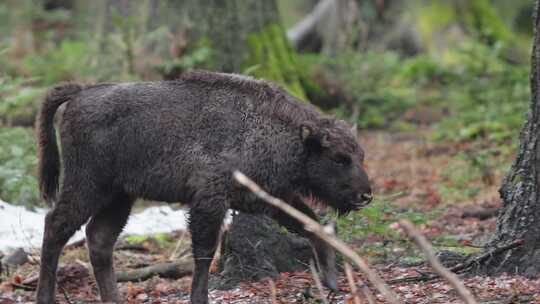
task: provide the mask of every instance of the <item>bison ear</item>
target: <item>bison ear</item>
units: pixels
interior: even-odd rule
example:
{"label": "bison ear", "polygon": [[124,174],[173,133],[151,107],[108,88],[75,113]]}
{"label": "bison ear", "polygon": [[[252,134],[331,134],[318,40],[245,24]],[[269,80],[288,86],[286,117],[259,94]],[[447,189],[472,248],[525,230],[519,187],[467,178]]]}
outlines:
{"label": "bison ear", "polygon": [[355,139],[358,140],[358,128],[357,123],[354,123],[352,127],[351,126],[351,131]]}
{"label": "bison ear", "polygon": [[351,126],[351,130],[350,130],[355,136],[358,132],[358,128],[357,123],[355,123]]}
{"label": "bison ear", "polygon": [[330,145],[326,132],[322,132],[319,130],[315,129],[315,127],[309,124],[305,124],[301,126],[301,138],[305,145],[311,148],[319,150],[325,147],[329,147]]}

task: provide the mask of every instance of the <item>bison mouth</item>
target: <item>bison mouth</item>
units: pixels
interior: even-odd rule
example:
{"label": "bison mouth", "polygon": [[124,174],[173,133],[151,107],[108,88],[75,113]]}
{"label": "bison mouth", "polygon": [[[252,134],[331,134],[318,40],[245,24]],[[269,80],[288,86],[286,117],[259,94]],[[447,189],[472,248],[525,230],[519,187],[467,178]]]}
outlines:
{"label": "bison mouth", "polygon": [[370,204],[373,199],[373,198],[372,194],[362,193],[364,194],[359,194],[355,200],[351,203],[353,205],[355,210],[358,210]]}
{"label": "bison mouth", "polygon": [[347,215],[351,212],[360,210],[370,204],[372,200],[372,196],[364,194],[359,195],[340,201],[322,198],[311,193],[305,197],[304,195],[304,200],[310,202],[310,204],[325,208],[329,207],[337,211],[339,216]]}
{"label": "bison mouth", "polygon": [[367,194],[350,194],[347,199],[340,203],[341,202],[330,203],[329,205],[337,211],[341,215],[345,215],[353,211],[357,211],[367,206],[372,200],[372,196]]}

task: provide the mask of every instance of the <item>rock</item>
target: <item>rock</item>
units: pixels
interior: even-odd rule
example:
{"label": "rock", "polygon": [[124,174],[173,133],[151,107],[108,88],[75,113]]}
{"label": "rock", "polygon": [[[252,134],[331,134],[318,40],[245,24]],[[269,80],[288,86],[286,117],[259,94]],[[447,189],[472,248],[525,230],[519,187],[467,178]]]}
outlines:
{"label": "rock", "polygon": [[442,250],[436,254],[437,257],[445,267],[452,267],[464,262],[465,262],[467,256],[461,253],[451,251],[447,250]]}
{"label": "rock", "polygon": [[27,253],[22,248],[18,248],[10,254],[7,255],[2,258],[1,263],[9,267],[16,267],[24,264],[29,261],[29,258]]}

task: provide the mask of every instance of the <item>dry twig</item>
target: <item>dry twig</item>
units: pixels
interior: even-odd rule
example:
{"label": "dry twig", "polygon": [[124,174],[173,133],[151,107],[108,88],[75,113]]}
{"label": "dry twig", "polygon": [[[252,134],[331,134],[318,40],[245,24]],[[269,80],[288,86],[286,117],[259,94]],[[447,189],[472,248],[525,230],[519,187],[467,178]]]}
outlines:
{"label": "dry twig", "polygon": [[272,196],[259,187],[259,186],[241,172],[236,171],[232,174],[238,182],[250,190],[261,199],[271,205],[285,212],[289,215],[304,224],[306,230],[315,234],[321,239],[340,252],[354,263],[374,285],[387,299],[388,303],[395,304],[400,303],[397,299],[396,295],[380,277],[377,273],[370,269],[367,263],[351,248],[345,243],[333,235],[323,226],[317,222],[283,201]]}
{"label": "dry twig", "polygon": [[366,299],[368,303],[369,304],[375,304],[377,303],[374,296],[371,292],[369,288],[366,284],[363,284],[361,280],[359,280],[360,286],[362,293]]}
{"label": "dry twig", "polygon": [[350,286],[352,297],[353,295],[353,300],[355,304],[362,304],[362,302],[360,298],[359,297],[357,288],[353,275],[352,268],[349,263],[346,262],[344,266],[345,267],[345,271],[349,286]]}
{"label": "dry twig", "polygon": [[428,261],[432,267],[439,275],[447,280],[456,290],[458,294],[463,301],[468,304],[478,304],[474,297],[471,293],[463,284],[459,279],[456,274],[452,272],[442,265],[436,256],[433,249],[425,237],[407,220],[400,220],[400,225],[405,231],[414,241],[417,245],[424,253]]}
{"label": "dry twig", "polygon": [[[36,286],[28,285],[22,283],[10,282],[11,287],[14,289],[18,289],[26,291],[34,291],[38,288]],[[5,303],[1,301],[0,301],[0,303]],[[8,303],[12,303],[10,302],[5,302]]]}
{"label": "dry twig", "polygon": [[310,263],[310,269],[312,273],[313,278],[315,282],[315,284],[319,291],[319,296],[321,300],[324,304],[328,304],[328,302],[325,296],[324,297],[324,292],[322,284],[320,278],[318,274],[313,260],[311,260]]}
{"label": "dry twig", "polygon": [[185,230],[181,235],[176,244],[175,247],[171,253],[169,259],[172,260],[179,258],[179,254],[178,253],[180,249],[184,244],[184,243],[187,233]]}
{"label": "dry twig", "polygon": [[276,285],[273,279],[269,278],[268,281],[270,286],[271,296],[271,303],[274,304],[278,304],[277,297],[277,290]]}

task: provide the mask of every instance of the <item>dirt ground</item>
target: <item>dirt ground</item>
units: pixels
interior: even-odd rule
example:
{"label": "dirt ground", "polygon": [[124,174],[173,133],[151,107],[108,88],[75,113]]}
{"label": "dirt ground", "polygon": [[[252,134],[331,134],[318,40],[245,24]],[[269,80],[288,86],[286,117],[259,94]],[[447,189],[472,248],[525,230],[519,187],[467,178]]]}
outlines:
{"label": "dirt ground", "polygon": [[[366,165],[373,182],[376,195],[391,202],[395,212],[407,210],[426,215],[426,220],[417,227],[436,245],[436,249],[470,253],[478,252],[494,230],[496,209],[500,204],[497,191],[498,186],[512,159],[512,155],[503,153],[488,143],[446,143],[430,140],[430,130],[410,133],[368,132],[361,135],[361,142],[366,151]],[[316,288],[310,273],[306,271],[297,273],[283,273],[276,279],[257,282],[246,282],[231,290],[210,290],[210,297],[213,303],[324,303],[321,299],[321,292]],[[461,275],[463,281],[480,303],[540,303],[540,279],[508,275],[489,277]],[[375,233],[370,233],[366,238],[360,241],[352,237],[352,244],[374,264],[374,268],[386,281],[410,276],[417,276],[430,271],[429,267],[420,262],[405,259],[400,243],[393,240],[388,241]],[[97,301],[97,289],[89,268],[84,246],[65,251],[59,277],[59,290],[57,299],[59,303],[88,303]],[[144,282],[119,284],[122,295],[131,303],[188,303],[190,277],[173,280],[155,277]],[[454,289],[441,279],[427,282],[399,283],[391,286],[404,303],[461,303]],[[33,289],[37,270],[37,262],[32,261],[7,274],[4,272],[0,288],[0,304],[32,302],[33,291],[21,288]],[[121,250],[114,253],[118,271],[166,260],[174,248],[149,242],[142,244],[147,247],[145,252]],[[339,281],[339,293],[331,294],[326,290],[322,291],[323,297],[330,303],[353,303],[350,286],[342,275]],[[404,259],[384,260],[373,258],[359,247],[375,247],[388,246],[391,258],[402,255]],[[368,284],[368,288],[374,295],[374,303],[385,303],[385,299]],[[360,273],[355,272],[358,286],[363,286],[366,281]],[[395,224],[390,223],[387,229],[397,229]],[[183,232],[178,232],[173,238],[178,238]],[[487,155],[483,151],[494,151]]]}

